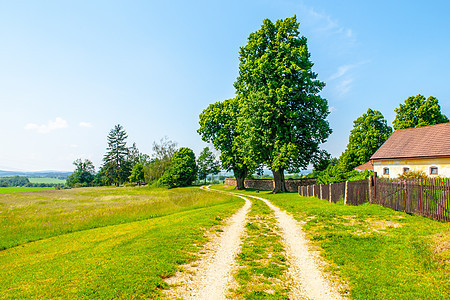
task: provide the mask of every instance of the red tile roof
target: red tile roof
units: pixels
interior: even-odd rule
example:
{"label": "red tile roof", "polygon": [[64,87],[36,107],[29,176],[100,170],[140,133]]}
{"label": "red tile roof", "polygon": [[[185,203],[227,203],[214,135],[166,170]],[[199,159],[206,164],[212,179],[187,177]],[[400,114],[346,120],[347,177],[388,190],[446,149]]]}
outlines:
{"label": "red tile roof", "polygon": [[450,123],[442,123],[444,124],[433,125],[424,127],[405,129],[395,131],[381,147],[372,155],[371,160],[386,159],[415,158],[450,157]]}
{"label": "red tile roof", "polygon": [[373,170],[373,166],[371,162],[369,162],[371,161],[367,162],[363,164],[356,167],[354,168],[360,171],[369,170]]}

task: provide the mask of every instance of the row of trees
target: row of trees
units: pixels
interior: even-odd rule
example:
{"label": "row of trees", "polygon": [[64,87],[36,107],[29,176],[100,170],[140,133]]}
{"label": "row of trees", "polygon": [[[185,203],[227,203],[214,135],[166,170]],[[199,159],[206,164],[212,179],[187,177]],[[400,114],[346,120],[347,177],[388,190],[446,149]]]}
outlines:
{"label": "row of trees", "polygon": [[197,174],[201,180],[206,179],[207,174],[217,174],[219,171],[219,164],[215,159],[214,155],[207,146],[202,152],[198,160],[196,161],[194,152],[190,149],[185,147],[178,149],[176,144],[166,138],[161,140],[159,144],[155,143],[153,145],[154,154],[152,157],[139,151],[135,143],[131,147],[127,147],[127,140],[128,135],[122,126],[118,123],[108,134],[107,139],[108,145],[99,172],[96,173],[93,163],[87,159],[84,160],[78,159],[74,161],[75,169],[74,173],[68,177],[67,182],[68,186],[96,186],[109,185],[113,184],[117,186],[127,182],[134,182],[140,185],[144,181],[149,182],[153,182],[171,187],[186,186],[191,185],[197,178]]}
{"label": "row of trees", "polygon": [[367,178],[368,172],[361,174],[353,169],[354,168],[369,161],[370,158],[385,141],[387,140],[394,130],[420,127],[449,122],[448,117],[443,114],[437,98],[431,96],[426,98],[421,94],[409,97],[395,109],[396,116],[393,122],[393,128],[388,125],[386,120],[381,112],[376,110],[368,109],[366,113],[356,119],[353,123],[353,128],[350,133],[349,137],[349,141],[345,150],[341,155],[339,159],[335,158],[331,158],[328,154],[322,156],[314,166],[314,173],[308,176],[317,178],[320,183],[324,183],[337,182],[353,178],[358,179],[362,176]]}
{"label": "row of trees", "polygon": [[200,115],[200,127],[198,131],[204,141],[211,142],[220,153],[222,168],[233,171],[237,181],[237,188],[242,190],[244,179],[258,169],[266,166],[272,171],[275,184],[274,193],[286,191],[284,180],[284,171],[297,172],[305,168],[320,155],[319,145],[325,142],[331,131],[326,118],[329,113],[327,101],[319,95],[325,84],[317,79],[317,74],[312,71],[313,64],[310,60],[306,38],[299,34],[299,24],[295,16],[274,22],[265,19],[260,29],[249,35],[247,45],[241,48],[239,54],[239,75],[234,84],[237,97],[209,105]]}

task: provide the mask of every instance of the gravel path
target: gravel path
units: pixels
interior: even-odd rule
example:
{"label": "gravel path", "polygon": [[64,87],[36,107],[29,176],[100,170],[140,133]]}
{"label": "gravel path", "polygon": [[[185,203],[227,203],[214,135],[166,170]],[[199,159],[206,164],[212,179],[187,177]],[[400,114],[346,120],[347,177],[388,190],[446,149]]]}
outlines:
{"label": "gravel path", "polygon": [[258,199],[266,203],[275,213],[282,236],[285,244],[288,260],[290,267],[288,272],[293,281],[289,298],[292,299],[342,299],[341,295],[330,286],[319,269],[317,261],[308,248],[308,242],[304,235],[300,224],[290,215],[271,203],[266,199],[254,196],[246,196]]}
{"label": "gravel path", "polygon": [[213,300],[216,299],[225,299],[229,288],[233,280],[231,273],[236,266],[235,257],[240,252],[241,244],[241,237],[245,229],[246,219],[251,206],[251,202],[243,196],[235,195],[244,199],[245,203],[243,207],[228,220],[227,225],[222,228],[223,232],[218,236],[212,236],[209,242],[205,245],[204,254],[200,260],[196,262],[194,267],[179,273],[166,281],[170,284],[174,284],[179,286],[167,291],[166,295],[172,298]]}
{"label": "gravel path", "polygon": [[[166,280],[169,284],[177,286],[166,292],[167,296],[171,298],[216,300],[214,299],[226,299],[226,294],[233,283],[232,272],[237,266],[235,259],[241,248],[241,237],[244,232],[247,216],[252,203],[245,197],[251,197],[263,201],[274,211],[284,244],[289,265],[288,275],[292,279],[289,296],[290,299],[316,299],[320,300],[343,299],[339,293],[327,282],[319,268],[318,261],[318,254],[311,251],[308,246],[308,242],[303,233],[301,224],[290,215],[279,208],[266,199],[254,196],[213,190],[219,192],[232,194],[245,200],[245,205],[229,219],[220,236],[211,235],[210,241],[205,245],[202,258],[191,267],[186,267],[183,272],[179,272],[173,277]],[[201,188],[208,190],[210,186]]]}

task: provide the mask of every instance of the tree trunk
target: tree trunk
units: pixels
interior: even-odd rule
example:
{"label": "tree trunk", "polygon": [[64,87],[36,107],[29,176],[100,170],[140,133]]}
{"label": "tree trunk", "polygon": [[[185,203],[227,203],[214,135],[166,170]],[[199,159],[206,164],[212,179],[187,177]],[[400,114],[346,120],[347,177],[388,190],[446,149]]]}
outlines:
{"label": "tree trunk", "polygon": [[243,177],[236,177],[236,183],[237,181],[236,190],[242,190],[246,187],[244,187],[244,182],[245,178]]}
{"label": "tree trunk", "polygon": [[283,169],[279,170],[272,170],[273,174],[274,186],[272,193],[285,192],[287,191],[285,186],[284,171]]}

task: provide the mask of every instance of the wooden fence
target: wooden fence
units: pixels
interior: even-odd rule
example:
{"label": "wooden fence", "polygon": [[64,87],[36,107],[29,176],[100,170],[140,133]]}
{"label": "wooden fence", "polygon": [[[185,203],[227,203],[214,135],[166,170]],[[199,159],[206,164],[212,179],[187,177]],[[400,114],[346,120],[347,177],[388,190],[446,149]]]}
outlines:
{"label": "wooden fence", "polygon": [[411,179],[407,180],[389,179],[377,179],[374,199],[373,203],[379,204],[393,209],[421,215],[445,221],[450,221],[450,179],[434,178],[427,179]]}
{"label": "wooden fence", "polygon": [[444,221],[450,221],[450,179],[435,178],[425,179],[413,179],[405,180],[377,178],[372,176],[368,179],[358,181],[334,183],[327,185],[312,185],[299,187],[299,194],[303,196],[314,196],[335,203],[342,199],[345,205],[360,205],[368,202],[370,203],[377,204],[397,210],[425,216]]}

